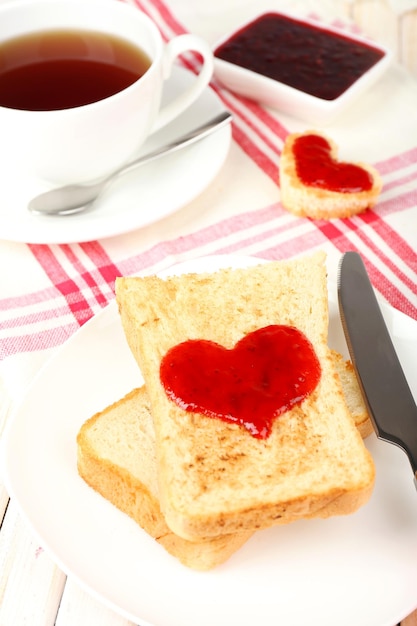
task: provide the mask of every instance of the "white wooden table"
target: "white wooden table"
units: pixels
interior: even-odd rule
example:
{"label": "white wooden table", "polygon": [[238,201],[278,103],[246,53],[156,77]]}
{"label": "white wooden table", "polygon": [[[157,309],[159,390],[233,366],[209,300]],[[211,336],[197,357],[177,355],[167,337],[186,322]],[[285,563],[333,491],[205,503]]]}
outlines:
{"label": "white wooden table", "polygon": [[417,77],[417,2],[403,0],[337,0],[341,13],[354,21],[365,33],[389,47],[394,51],[396,60],[407,68]]}

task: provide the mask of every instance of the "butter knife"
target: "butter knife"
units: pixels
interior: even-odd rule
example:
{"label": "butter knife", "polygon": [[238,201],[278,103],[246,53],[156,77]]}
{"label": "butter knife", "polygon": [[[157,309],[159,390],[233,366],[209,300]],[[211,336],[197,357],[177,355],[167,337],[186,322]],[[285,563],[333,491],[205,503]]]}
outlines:
{"label": "butter knife", "polygon": [[346,252],[340,260],[338,275],[338,295],[340,316],[350,355],[366,405],[378,438],[399,446],[408,456],[414,475],[414,481],[417,489],[417,407],[394,347],[361,256],[355,252]]}

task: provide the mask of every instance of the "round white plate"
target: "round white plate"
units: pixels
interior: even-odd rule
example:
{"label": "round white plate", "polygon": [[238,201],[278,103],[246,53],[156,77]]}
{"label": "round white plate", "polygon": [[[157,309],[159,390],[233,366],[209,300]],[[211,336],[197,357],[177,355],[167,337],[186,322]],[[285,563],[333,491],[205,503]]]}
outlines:
{"label": "round white plate", "polygon": [[[0,236],[4,239],[28,243],[65,243],[89,241],[118,235],[154,223],[178,210],[194,199],[210,184],[221,168],[227,156],[231,138],[231,129],[229,125],[190,146],[137,168],[119,178],[98,200],[94,209],[81,214],[69,216],[32,216],[27,209],[28,201],[34,196],[51,188],[50,184],[10,168],[6,160],[0,163],[2,178],[0,197]],[[187,130],[191,130],[222,111],[224,107],[214,91],[209,86],[191,107],[173,122],[149,138],[138,154],[143,154],[169,142]],[[164,101],[168,101],[195,79],[193,74],[182,68],[176,66],[164,92]]]}
{"label": "round white plate", "polygon": [[[77,332],[44,367],[9,423],[2,450],[3,468],[7,488],[39,541],[63,570],[95,596],[127,618],[143,626],[244,626],[284,624],[294,626],[393,626],[417,606],[417,497],[408,460],[401,450],[372,436],[366,442],[375,460],[377,471],[375,490],[368,504],[353,515],[322,520],[302,521],[257,533],[223,565],[207,573],[197,573],[182,566],[130,519],[88,487],[78,475],[76,467],[76,434],[85,420],[141,383],[141,375],[126,344],[116,306],[113,302]],[[385,305],[383,311],[416,398],[417,383],[413,361],[417,352],[417,323]],[[223,266],[247,266],[261,261],[244,257],[211,257],[172,268],[171,272],[214,270]],[[334,291],[330,287],[330,346],[346,352]]]}

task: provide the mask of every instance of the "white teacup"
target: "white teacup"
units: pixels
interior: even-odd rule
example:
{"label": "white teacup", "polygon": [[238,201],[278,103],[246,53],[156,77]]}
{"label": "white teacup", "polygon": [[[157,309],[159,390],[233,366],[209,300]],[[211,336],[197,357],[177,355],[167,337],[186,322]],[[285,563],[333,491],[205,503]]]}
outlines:
{"label": "white teacup", "polygon": [[[55,182],[66,183],[97,179],[111,172],[129,159],[151,133],[170,122],[194,102],[209,83],[213,70],[212,52],[205,41],[195,35],[181,35],[164,44],[158,29],[149,17],[135,8],[119,0],[16,0],[0,5],[0,73],[2,60],[1,51],[5,41],[41,30],[98,31],[127,40],[144,51],[151,61],[147,71],[131,85],[114,94],[92,103],[55,110],[34,110],[14,108],[10,105],[0,106],[0,155],[2,160],[15,161],[16,165],[39,177]],[[162,109],[161,102],[164,81],[169,78],[174,63],[178,56],[190,50],[198,52],[203,58],[202,69],[191,86]]]}

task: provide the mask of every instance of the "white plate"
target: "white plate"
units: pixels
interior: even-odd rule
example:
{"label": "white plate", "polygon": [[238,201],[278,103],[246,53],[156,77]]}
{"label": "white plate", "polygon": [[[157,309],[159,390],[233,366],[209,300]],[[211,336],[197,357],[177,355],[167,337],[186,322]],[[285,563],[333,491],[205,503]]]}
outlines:
{"label": "white plate", "polygon": [[[171,214],[190,202],[208,186],[220,170],[228,153],[231,137],[231,129],[229,125],[212,135],[184,149],[133,170],[116,181],[97,202],[96,209],[77,215],[61,217],[33,216],[27,210],[28,201],[34,196],[52,187],[47,183],[14,170],[5,162],[0,164],[2,175],[0,198],[0,231],[2,239],[30,243],[64,243],[90,241],[117,235],[146,226]],[[172,140],[184,132],[193,129],[225,109],[212,89],[208,87],[191,107],[173,122],[150,138],[139,152],[145,153]],[[164,101],[168,101],[196,78],[184,68],[176,67],[164,91]]]}
{"label": "white plate", "polygon": [[[225,564],[208,573],[196,573],[182,566],[133,522],[87,486],[76,472],[76,433],[87,418],[141,382],[141,376],[125,341],[116,306],[112,303],[76,333],[43,369],[9,423],[2,450],[3,466],[7,487],[32,530],[60,567],[97,598],[141,626],[242,626],[287,624],[293,626],[392,626],[417,606],[417,497],[408,460],[401,450],[372,436],[366,441],[375,459],[377,471],[376,487],[370,501],[354,515],[326,520],[303,521],[257,533]],[[384,312],[414,393],[417,398],[417,383],[413,361],[417,352],[417,322],[385,306]],[[212,270],[225,265],[242,266],[261,262],[247,257],[210,257],[174,268],[174,272]],[[336,348],[346,351],[333,293],[331,297],[330,343]]]}

